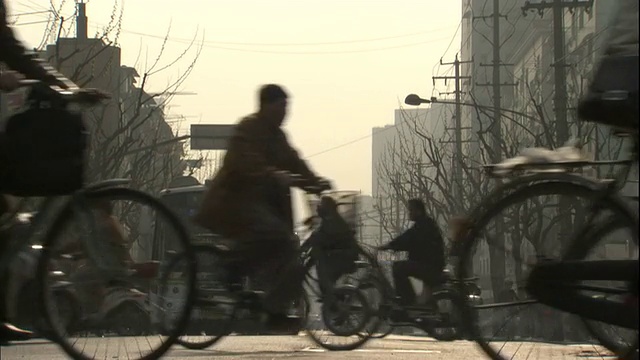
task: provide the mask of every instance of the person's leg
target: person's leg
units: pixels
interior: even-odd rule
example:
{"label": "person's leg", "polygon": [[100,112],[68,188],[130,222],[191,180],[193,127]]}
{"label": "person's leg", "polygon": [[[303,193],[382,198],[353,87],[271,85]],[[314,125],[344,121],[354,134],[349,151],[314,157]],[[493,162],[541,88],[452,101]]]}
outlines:
{"label": "person's leg", "polygon": [[271,243],[274,249],[279,249],[279,256],[274,256],[267,264],[266,271],[262,272],[263,276],[269,276],[272,280],[271,285],[267,292],[264,302],[264,308],[271,314],[281,315],[286,316],[291,308],[291,304],[301,296],[303,290],[304,270],[299,260],[294,239],[290,239],[277,242]]}
{"label": "person's leg", "polygon": [[424,265],[419,266],[421,267],[416,267],[417,275],[423,281],[425,297],[427,306],[438,307],[433,298],[433,290],[434,288],[442,285],[443,281],[443,267],[438,266],[434,266],[428,267],[424,270]]}
{"label": "person's leg", "polygon": [[409,278],[413,274],[412,268],[413,268],[412,264],[408,261],[397,261],[393,263],[392,271],[394,280],[394,284],[396,293],[400,298],[401,305],[408,306],[406,305],[411,305],[415,302],[416,296],[415,292]]}
{"label": "person's leg", "polygon": [[[23,341],[32,338],[33,334],[32,332],[17,328],[8,322],[6,311],[7,307],[6,301],[7,291],[6,287],[7,283],[6,274],[0,274],[0,344],[11,341]],[[2,227],[0,230],[0,260],[7,249],[11,234],[11,227]],[[0,216],[12,210],[13,205],[9,198],[1,194],[0,195]]]}
{"label": "person's leg", "polygon": [[326,254],[318,252],[318,253],[315,257],[315,264],[317,276],[318,283],[320,290],[321,294],[326,295],[331,289],[333,284],[331,280],[332,276],[332,270],[328,259],[326,256]]}
{"label": "person's leg", "polygon": [[285,321],[292,304],[302,293],[302,282],[304,275],[302,267],[298,260],[297,240],[290,231],[286,220],[281,218],[272,211],[272,207],[258,204],[251,209],[252,222],[248,229],[250,236],[245,242],[251,252],[246,261],[253,264],[251,271],[255,276],[256,281],[262,286],[266,294],[263,304],[273,323]]}

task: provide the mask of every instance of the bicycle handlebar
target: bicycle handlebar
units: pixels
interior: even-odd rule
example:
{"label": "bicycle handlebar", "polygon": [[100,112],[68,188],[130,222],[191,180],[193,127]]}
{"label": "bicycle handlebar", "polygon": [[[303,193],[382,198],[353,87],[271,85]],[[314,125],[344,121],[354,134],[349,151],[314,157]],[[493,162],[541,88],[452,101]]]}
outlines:
{"label": "bicycle handlebar", "polygon": [[103,100],[111,98],[110,95],[97,89],[87,88],[83,89],[78,87],[73,84],[67,89],[63,89],[57,86],[51,86],[39,80],[34,80],[29,79],[19,81],[19,87],[30,87],[34,90],[37,91],[45,97],[54,97],[68,103],[76,103],[80,104],[93,105]]}
{"label": "bicycle handlebar", "polygon": [[321,196],[323,192],[327,191],[332,189],[332,188],[328,181],[324,180],[320,180],[320,185],[310,184],[308,180],[299,175],[293,174],[289,174],[293,186],[298,186],[302,188],[305,192],[319,196]]}

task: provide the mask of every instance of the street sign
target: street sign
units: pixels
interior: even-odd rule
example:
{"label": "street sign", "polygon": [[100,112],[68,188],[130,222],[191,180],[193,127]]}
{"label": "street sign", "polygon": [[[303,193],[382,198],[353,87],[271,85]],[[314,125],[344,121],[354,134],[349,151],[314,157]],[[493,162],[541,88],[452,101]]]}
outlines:
{"label": "street sign", "polygon": [[225,150],[227,147],[228,141],[233,135],[235,124],[199,124],[201,125],[191,124],[191,138],[190,145],[192,150]]}

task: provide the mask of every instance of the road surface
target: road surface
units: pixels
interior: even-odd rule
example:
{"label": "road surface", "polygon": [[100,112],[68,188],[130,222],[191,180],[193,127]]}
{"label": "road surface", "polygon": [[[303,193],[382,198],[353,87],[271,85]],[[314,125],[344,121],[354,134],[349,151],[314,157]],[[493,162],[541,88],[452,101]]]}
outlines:
{"label": "road surface", "polygon": [[[302,333],[298,336],[228,336],[211,349],[200,351],[188,350],[176,345],[163,358],[172,360],[227,359],[303,359],[307,360],[344,358],[368,360],[387,359],[409,360],[428,359],[445,359],[454,360],[486,358],[474,343],[466,341],[438,342],[430,338],[391,336],[381,340],[373,340],[360,349],[348,352],[329,352],[317,347]],[[558,345],[542,343],[516,343],[520,348],[515,359],[580,359],[584,360],[595,359],[615,359],[603,350],[592,345]],[[0,356],[1,360],[62,359],[68,358],[56,345],[49,342],[36,340],[26,343],[0,348]],[[135,358],[134,352],[143,338],[118,338],[126,344],[122,348],[129,349],[107,355],[98,355],[94,358],[109,360]]]}

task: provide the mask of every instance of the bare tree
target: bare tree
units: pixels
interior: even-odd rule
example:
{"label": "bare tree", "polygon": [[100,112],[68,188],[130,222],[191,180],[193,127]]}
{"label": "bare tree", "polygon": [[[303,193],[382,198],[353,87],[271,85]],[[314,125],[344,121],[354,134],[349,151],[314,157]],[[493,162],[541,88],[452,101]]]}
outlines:
{"label": "bare tree", "polygon": [[[455,160],[451,136],[446,132],[437,135],[429,131],[429,125],[406,113],[403,123],[396,126],[396,138],[387,144],[386,153],[378,166],[379,170],[378,176],[388,185],[385,198],[378,199],[377,216],[381,226],[388,235],[395,235],[400,231],[399,226],[405,221],[396,204],[403,204],[409,197],[418,197],[424,200],[429,213],[444,228],[452,216],[466,213],[489,193],[496,184],[496,180],[488,178],[482,168],[483,164],[490,163],[490,159],[515,157],[525,147],[556,147],[553,124],[548,120],[539,102],[539,98],[528,85],[529,100],[520,111],[505,109],[502,116],[503,136],[496,147],[491,132],[492,123],[479,121],[472,143],[467,146],[467,152],[459,164]],[[541,198],[509,209],[503,214],[506,233],[497,235],[495,222],[490,223],[483,233],[489,246],[491,284],[494,295],[503,291],[506,259],[512,257],[517,264],[528,260],[522,258],[523,250],[532,247],[537,254],[558,253],[558,249],[544,249],[548,236],[558,236],[553,229],[561,220],[571,218],[573,223],[578,223],[580,216],[561,214],[552,208],[557,207],[557,199]],[[477,118],[493,118],[493,108],[472,103]],[[516,265],[514,269],[516,283],[522,279],[522,268]],[[461,166],[463,178],[455,178],[453,166]],[[575,203],[570,206],[568,211],[575,213],[581,204]],[[459,188],[463,190],[461,196],[453,196]],[[585,136],[592,136],[592,132],[586,132]],[[499,154],[494,153],[496,148],[500,150]]]}
{"label": "bare tree", "polygon": [[[70,32],[74,22],[62,18],[59,14],[64,4],[63,0],[57,7],[51,1],[51,17],[43,38],[40,55],[59,71],[81,87],[97,88],[111,94],[111,99],[82,113],[91,136],[86,161],[86,182],[92,182],[113,178],[131,178],[131,186],[154,194],[168,186],[172,179],[183,174],[186,168],[184,139],[177,136],[177,131],[170,126],[165,119],[166,111],[174,96],[180,93],[187,78],[193,70],[202,49],[196,40],[197,33],[178,55],[168,55],[169,27],[163,39],[158,53],[149,61],[140,62],[140,56],[132,68],[120,64],[121,50],[118,46],[122,23],[123,9],[115,0],[109,23],[92,38],[72,38],[60,36]],[[122,224],[128,229],[130,241],[136,241],[141,224],[139,209],[118,209]],[[159,91],[148,91],[150,80],[173,70],[178,62],[186,62],[186,68],[175,76]],[[54,34],[56,39],[53,44],[45,44]],[[141,76],[135,67],[142,68]]]}
{"label": "bare tree", "polygon": [[[123,10],[115,0],[113,10],[108,24],[92,38],[85,39],[57,37],[55,44],[46,45],[43,52],[46,59],[66,76],[82,87],[95,87],[113,94],[111,100],[86,111],[85,117],[92,136],[88,156],[87,181],[119,177],[131,177],[134,187],[149,191],[156,191],[168,185],[172,178],[182,174],[185,168],[183,145],[178,142],[173,130],[165,120],[165,110],[175,95],[179,92],[195,65],[202,47],[196,45],[196,36],[179,55],[167,58],[166,52],[170,31],[169,27],[163,40],[159,51],[151,63],[145,63],[141,77],[134,68],[120,66],[120,50],[117,46],[121,30]],[[152,93],[146,89],[151,77],[161,75],[178,62],[186,59],[190,52],[195,53],[185,69],[162,90]],[[69,33],[73,22],[67,23],[59,16],[54,16],[45,34],[44,40],[57,30],[58,34]],[[56,9],[52,3],[51,12],[58,15],[64,4],[63,0]]]}

